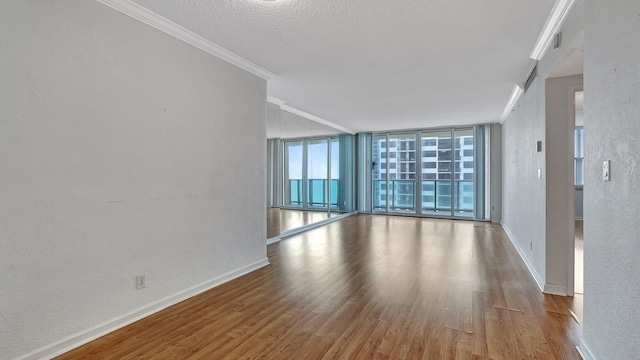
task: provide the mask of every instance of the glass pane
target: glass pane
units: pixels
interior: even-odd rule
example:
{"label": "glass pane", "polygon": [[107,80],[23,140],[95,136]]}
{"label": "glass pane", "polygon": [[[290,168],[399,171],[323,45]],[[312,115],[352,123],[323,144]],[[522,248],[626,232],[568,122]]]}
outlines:
{"label": "glass pane", "polygon": [[307,160],[308,196],[307,201],[309,208],[327,208],[328,204],[328,185],[327,181],[328,173],[328,142],[325,138],[320,140],[308,140]]}
{"label": "glass pane", "polygon": [[422,194],[421,205],[423,214],[430,215],[451,216],[451,171],[452,164],[451,131],[438,131],[436,132],[423,132],[421,141],[422,163],[421,185]]}
{"label": "glass pane", "polygon": [[574,153],[575,158],[583,158],[584,156],[584,128],[577,128],[575,129],[574,138]]}
{"label": "glass pane", "polygon": [[286,206],[302,206],[302,174],[303,160],[302,141],[288,141],[283,143],[284,149],[283,153],[284,157],[284,178],[283,185],[284,189],[283,194],[283,204]]}
{"label": "glass pane", "polygon": [[396,147],[390,147],[387,151],[389,154],[389,167],[388,171],[389,177],[390,202],[389,207],[389,212],[415,212],[415,189],[416,167],[416,153],[421,154],[421,149],[416,149],[416,134],[413,133],[389,135],[389,144],[396,144]]}
{"label": "glass pane", "polygon": [[340,159],[340,155],[339,138],[332,138],[331,141],[331,207],[338,207],[338,198],[339,184],[340,176],[339,178]]}
{"label": "glass pane", "polygon": [[[374,135],[372,138],[372,188],[373,196],[372,207],[374,212],[386,212],[386,205],[387,193],[386,180],[387,176],[386,171],[387,146],[386,135]],[[394,169],[397,164],[393,161]],[[393,153],[395,156],[395,151]]]}
{"label": "glass pane", "polygon": [[415,202],[414,204],[415,192],[414,186],[415,182],[412,180],[397,180],[395,181],[391,181],[392,186],[390,190],[392,191],[391,201],[389,209],[392,212],[415,212]]}
{"label": "glass pane", "polygon": [[584,159],[580,158],[576,158],[575,161],[575,185],[578,186],[583,186],[584,184],[584,164],[583,166]]}
{"label": "glass pane", "polygon": [[584,128],[580,127],[575,129],[574,142],[575,169],[575,174],[574,178],[576,186],[583,186],[584,184]]}
{"label": "glass pane", "polygon": [[474,213],[474,142],[472,129],[467,129],[463,130],[454,130],[455,158],[460,160],[454,169],[454,216],[461,217],[473,217]]}

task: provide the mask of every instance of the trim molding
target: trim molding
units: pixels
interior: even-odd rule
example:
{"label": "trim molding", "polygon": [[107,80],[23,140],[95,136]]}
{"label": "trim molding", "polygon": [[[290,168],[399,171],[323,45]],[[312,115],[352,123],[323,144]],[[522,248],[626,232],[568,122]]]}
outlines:
{"label": "trim molding", "polygon": [[576,347],[577,350],[579,354],[582,358],[584,360],[597,360],[597,359],[584,340],[585,339],[581,339],[580,342],[579,346]]}
{"label": "trim molding", "polygon": [[318,222],[310,224],[294,229],[284,232],[279,235],[269,239],[267,239],[267,245],[269,245],[278,242],[287,238],[307,231],[316,228],[320,227],[325,225],[342,219],[352,215],[356,215],[356,212],[351,212],[328,218]]}
{"label": "trim molding", "polygon": [[575,4],[577,0],[556,0],[556,1],[548,18],[530,55],[530,58],[537,60],[541,60],[544,56],[556,33],[559,31],[571,10]]}
{"label": "trim molding", "polygon": [[96,0],[103,4],[133,18],[202,50],[266,80],[274,78],[274,74],[255,64],[237,55],[175,23],[129,0]]}
{"label": "trim molding", "polygon": [[545,284],[543,293],[547,294],[563,296],[567,296],[568,295],[566,286],[555,285]]}
{"label": "trim molding", "polygon": [[513,89],[511,94],[501,116],[500,121],[501,125],[504,122],[514,108],[516,103],[523,93],[524,91],[522,87],[520,85],[516,84]]}
{"label": "trim molding", "polygon": [[294,114],[313,121],[333,128],[354,135],[357,133],[353,130],[348,128],[334,123],[314,115],[308,113],[286,104],[286,101],[280,99],[272,96],[267,96],[267,101],[275,105],[280,106],[281,110]]}
{"label": "trim molding", "polygon": [[19,357],[13,360],[25,360],[48,359],[58,356],[107,334],[119,329],[167,308],[211,289],[270,264],[268,260],[269,259],[265,258],[258,261],[222,275],[151,303],[138,309],[116,318],[102,323],[70,336],[42,347]]}
{"label": "trim molding", "polygon": [[515,241],[513,236],[508,228],[502,222],[501,225],[505,232],[507,236],[516,250],[527,267],[530,273],[534,279],[539,288],[541,292],[544,292],[545,288],[543,279],[542,278],[533,265],[529,260],[525,254],[525,253]]}
{"label": "trim molding", "polygon": [[278,242],[282,240],[280,236],[279,235],[268,239],[267,238],[266,244],[269,245]]}
{"label": "trim molding", "polygon": [[284,105],[286,103],[285,101],[275,97],[268,95],[267,98],[267,102],[271,103],[275,105],[280,106]]}

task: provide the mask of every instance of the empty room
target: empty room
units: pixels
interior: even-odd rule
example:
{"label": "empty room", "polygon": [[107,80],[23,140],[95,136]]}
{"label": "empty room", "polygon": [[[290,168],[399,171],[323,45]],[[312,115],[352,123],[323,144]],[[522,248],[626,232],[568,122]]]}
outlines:
{"label": "empty room", "polygon": [[0,16],[0,360],[64,359],[640,359],[640,288],[639,191],[640,165],[640,2],[633,0],[448,1],[228,0],[27,0],[1,2]]}

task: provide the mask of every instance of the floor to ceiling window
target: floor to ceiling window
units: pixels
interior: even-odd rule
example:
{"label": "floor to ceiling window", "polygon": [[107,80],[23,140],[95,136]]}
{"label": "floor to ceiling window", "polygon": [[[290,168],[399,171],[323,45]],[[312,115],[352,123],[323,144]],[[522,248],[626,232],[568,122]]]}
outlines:
{"label": "floor to ceiling window", "polygon": [[[353,161],[348,158],[353,157],[355,142],[353,136],[347,135],[341,135],[335,137],[289,140],[282,141],[283,158],[283,181],[282,185],[283,207],[298,208],[312,210],[343,211],[353,211],[355,205],[353,200],[355,180],[353,174]],[[342,148],[349,151],[341,151]]]}
{"label": "floor to ceiling window", "polygon": [[328,204],[328,193],[331,187],[328,180],[329,158],[329,139],[313,139],[307,141],[307,204],[309,208],[327,208]]}
{"label": "floor to ceiling window", "polygon": [[414,132],[409,134],[375,135],[372,146],[373,152],[373,185],[374,211],[381,212],[415,213],[416,183],[416,136]]}
{"label": "floor to ceiling window", "polygon": [[283,206],[303,206],[303,185],[302,181],[303,167],[303,141],[301,140],[283,141],[283,155],[284,159],[283,163],[284,167],[283,182],[284,189],[283,194],[284,195],[283,202]]}
{"label": "floor to ceiling window", "polygon": [[484,172],[484,161],[477,162],[484,157],[484,149],[476,147],[477,138],[484,144],[484,132],[473,128],[377,134],[370,135],[371,189],[371,211],[379,213],[402,213],[443,217],[468,218],[484,217],[484,209],[476,209],[478,202],[477,196],[484,197],[484,181],[477,181]]}

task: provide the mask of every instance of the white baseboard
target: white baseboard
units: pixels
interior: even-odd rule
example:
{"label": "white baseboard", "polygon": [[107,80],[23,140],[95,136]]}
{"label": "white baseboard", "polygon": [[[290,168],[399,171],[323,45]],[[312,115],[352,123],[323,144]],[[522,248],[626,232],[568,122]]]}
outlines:
{"label": "white baseboard", "polygon": [[583,338],[582,340],[581,338],[580,343],[576,348],[579,354],[582,358],[584,360],[597,360],[595,356],[589,348],[585,342]]}
{"label": "white baseboard", "polygon": [[553,295],[566,296],[568,295],[567,287],[565,286],[556,285],[546,284],[543,291],[544,293]]}
{"label": "white baseboard", "polygon": [[277,236],[267,239],[267,245],[268,245],[281,241],[281,239],[280,235],[277,235]]}
{"label": "white baseboard", "polygon": [[107,334],[119,329],[162,310],[246,274],[263,267],[269,264],[268,258],[263,259],[192,287],[149,304],[143,307],[111,320],[105,322],[50,344],[44,346],[29,353],[23,355],[13,360],[25,360],[48,359],[58,356]]}
{"label": "white baseboard", "polygon": [[275,243],[287,238],[301,233],[315,228],[320,227],[347,217],[353,215],[357,214],[357,212],[351,212],[332,217],[310,224],[284,232],[277,236],[267,239],[267,245]]}
{"label": "white baseboard", "polygon": [[514,239],[514,237],[511,233],[509,229],[502,223],[502,227],[507,235],[507,236],[525,264],[528,269],[530,273],[533,277],[541,292],[544,292],[545,288],[544,282],[542,278],[533,265],[529,260],[524,251],[517,243]]}

